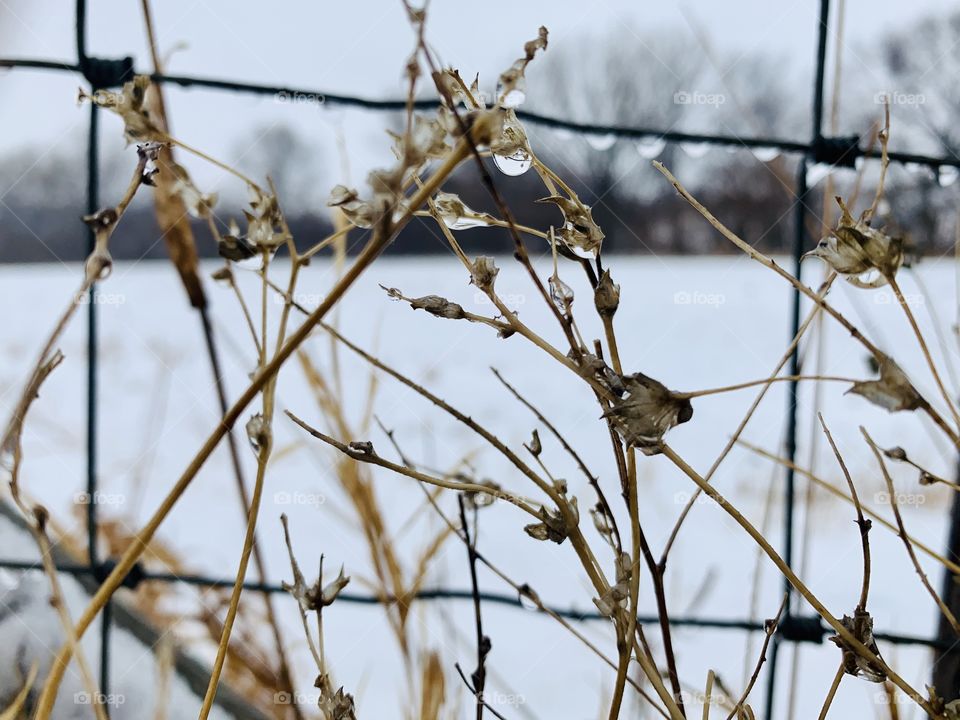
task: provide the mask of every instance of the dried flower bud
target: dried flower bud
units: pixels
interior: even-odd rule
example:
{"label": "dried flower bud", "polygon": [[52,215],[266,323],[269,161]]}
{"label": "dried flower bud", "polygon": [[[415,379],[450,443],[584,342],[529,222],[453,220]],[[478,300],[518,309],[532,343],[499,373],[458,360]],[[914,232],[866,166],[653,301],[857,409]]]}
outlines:
{"label": "dried flower bud", "polygon": [[604,413],[602,417],[611,418],[617,430],[629,446],[638,447],[644,454],[651,455],[659,452],[659,445],[664,434],[676,425],[689,421],[693,414],[693,408],[688,398],[678,395],[659,382],[641,373],[621,377],[625,391],[622,397],[614,401],[611,408]]}
{"label": "dried flower bud", "polygon": [[493,291],[495,280],[499,270],[496,266],[493,258],[488,256],[479,256],[474,259],[471,268],[471,283],[486,293],[490,293]]}
{"label": "dried flower bud", "polygon": [[598,314],[604,317],[612,317],[616,312],[618,308],[620,299],[620,286],[613,282],[609,270],[604,270],[595,289],[595,306]]}
{"label": "dried flower bud", "polygon": [[836,197],[842,211],[837,227],[831,234],[821,240],[815,249],[805,254],[821,259],[853,285],[863,288],[876,288],[885,285],[889,278],[893,277],[903,263],[903,238],[894,238],[878,230],[871,228],[863,215],[856,222],[841,199]]}
{"label": "dried flower bud", "polygon": [[[887,677],[885,670],[877,664],[862,657],[855,649],[851,648],[843,638],[836,634],[828,639],[842,649],[842,661],[845,673],[877,683],[884,682]],[[841,619],[842,625],[860,642],[879,658],[880,654],[873,633],[873,620],[869,613],[856,607],[853,618],[846,615]]]}
{"label": "dried flower bud", "polygon": [[906,375],[893,359],[881,352],[876,358],[879,369],[880,378],[876,380],[863,381],[854,383],[847,393],[859,394],[874,404],[886,409],[891,412],[906,410],[915,410],[923,406],[924,400],[910,382]]}

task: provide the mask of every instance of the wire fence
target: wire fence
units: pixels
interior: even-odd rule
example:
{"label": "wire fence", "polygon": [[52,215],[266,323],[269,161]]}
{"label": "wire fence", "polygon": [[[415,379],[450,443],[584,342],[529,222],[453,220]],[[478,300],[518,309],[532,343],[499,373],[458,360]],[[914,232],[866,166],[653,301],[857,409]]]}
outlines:
{"label": "wire fence", "polygon": [[[860,146],[860,136],[826,136],[823,131],[826,55],[829,30],[830,0],[819,0],[815,74],[811,100],[812,136],[807,142],[779,138],[690,133],[629,126],[580,123],[523,110],[515,111],[519,119],[540,126],[585,135],[754,149],[768,148],[798,156],[792,250],[793,272],[799,278],[801,256],[808,243],[808,169],[817,163],[835,168],[854,168],[858,159],[880,157],[873,148]],[[88,564],[57,563],[57,571],[73,576],[92,577],[101,583],[117,564],[110,558],[100,558],[97,551],[98,399],[98,303],[90,302],[87,307],[87,342],[86,463]],[[86,1],[76,0],[76,63],[26,58],[0,58],[0,68],[39,70],[80,75],[94,90],[117,88],[136,74],[133,58],[102,58],[88,55],[86,43]],[[221,79],[144,72],[157,84],[259,95],[289,94],[327,105],[389,112],[407,109],[407,100],[380,100],[328,93],[315,89],[247,83]],[[778,649],[782,643],[822,643],[828,631],[817,615],[803,615],[796,603],[792,586],[784,579],[787,605],[767,655],[767,681],[764,718],[772,720],[776,693]],[[789,462],[786,472],[781,556],[792,567],[794,553],[795,475],[793,468],[797,446],[798,382],[789,381],[786,421],[785,455]],[[100,208],[99,188],[98,107],[91,102],[87,143],[87,213],[92,214]],[[137,564],[124,581],[124,586],[134,588],[142,582],[166,582],[205,587],[232,587],[235,579],[151,572]],[[765,623],[750,619],[730,619],[699,617],[670,617],[671,626],[764,633]],[[103,611],[100,642],[100,690],[106,696],[110,688],[111,603]],[[960,159],[890,151],[890,162],[920,166],[937,173],[941,167],[960,167]],[[876,639],[895,644],[925,646],[947,652],[956,644],[944,638],[877,633]],[[420,601],[473,600],[473,590],[439,588],[422,590],[409,599]],[[546,606],[549,611],[576,622],[607,619],[597,611]],[[343,592],[337,601],[379,606],[396,600],[373,595]],[[526,608],[517,595],[480,592],[481,601],[516,608]],[[788,320],[792,336],[799,332],[801,294],[794,290]],[[247,581],[243,588],[260,593],[285,593],[280,585]],[[40,568],[37,563],[0,558],[0,568],[31,570]],[[791,356],[788,375],[800,376],[798,347]],[[419,110],[437,108],[436,100],[421,100],[414,103]],[[656,616],[640,616],[637,621],[643,624],[660,622]],[[88,232],[91,251],[94,234]],[[954,505],[954,523],[960,513]]]}

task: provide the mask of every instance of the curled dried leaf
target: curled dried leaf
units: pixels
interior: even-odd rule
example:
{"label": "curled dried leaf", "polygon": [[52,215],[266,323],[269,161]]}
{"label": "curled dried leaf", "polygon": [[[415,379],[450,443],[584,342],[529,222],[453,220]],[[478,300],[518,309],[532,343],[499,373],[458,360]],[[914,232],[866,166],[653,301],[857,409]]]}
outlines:
{"label": "curled dried leaf", "polygon": [[[876,663],[863,657],[848,645],[847,641],[838,635],[830,636],[830,641],[837,645],[842,650],[842,661],[845,673],[857,677],[862,677],[871,682],[881,683],[885,681],[887,676],[883,667]],[[842,625],[861,643],[867,647],[875,656],[880,656],[873,632],[873,619],[867,611],[857,608],[853,617],[844,615],[841,621]]]}
{"label": "curled dried leaf", "polygon": [[534,58],[538,50],[546,50],[548,43],[548,30],[542,26],[538,29],[538,37],[524,44],[524,57],[518,59],[505,71],[501,74],[498,83],[497,101],[502,107],[514,108],[523,103],[526,98],[526,83],[524,74],[527,66]]}
{"label": "curled dried leaf", "polygon": [[664,434],[670,429],[692,419],[693,409],[689,399],[671,391],[660,382],[641,373],[621,377],[624,390],[622,396],[614,401],[612,407],[605,412],[602,417],[612,419],[614,426],[627,444],[639,448],[644,454],[651,455],[659,452],[659,445]]}
{"label": "curled dried leaf", "polygon": [[842,213],[835,230],[819,242],[816,248],[805,255],[823,259],[829,266],[853,285],[863,288],[876,288],[884,285],[896,274],[904,260],[903,241],[871,227],[863,215],[855,221],[842,200],[837,197]]}
{"label": "curled dried leaf", "polygon": [[875,359],[881,376],[875,380],[855,382],[847,392],[862,396],[872,403],[892,412],[906,410],[916,410],[924,405],[924,400],[908,379],[906,375],[893,359],[881,352]]}

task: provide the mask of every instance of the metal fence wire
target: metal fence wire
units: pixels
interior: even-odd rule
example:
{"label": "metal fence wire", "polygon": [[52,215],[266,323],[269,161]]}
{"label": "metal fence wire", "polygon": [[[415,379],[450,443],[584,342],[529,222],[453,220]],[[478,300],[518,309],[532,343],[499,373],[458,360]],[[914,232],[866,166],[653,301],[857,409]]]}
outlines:
{"label": "metal fence wire", "polygon": [[[586,135],[600,135],[639,140],[657,139],[669,143],[695,143],[732,148],[770,148],[798,156],[792,251],[793,271],[799,278],[801,256],[809,240],[805,222],[809,213],[807,171],[815,163],[837,168],[854,168],[858,158],[877,158],[877,152],[861,146],[859,136],[825,136],[823,130],[825,70],[830,8],[830,0],[820,0],[817,30],[816,67],[811,103],[812,133],[808,143],[778,138],[688,133],[650,128],[580,123],[517,109],[517,117],[535,125]],[[97,556],[98,393],[98,363],[97,302],[87,304],[87,413],[86,464],[88,564],[58,562],[57,569],[61,573],[102,582],[115,567],[115,560]],[[41,70],[78,74],[95,90],[117,88],[135,75],[133,57],[105,58],[88,55],[86,43],[86,0],[76,0],[76,33],[77,59],[75,63],[26,58],[0,58],[0,68]],[[396,111],[406,109],[406,100],[377,100],[286,86],[272,86],[201,77],[153,73],[148,75],[155,83],[257,95],[285,94],[308,98],[326,105],[358,108],[370,111]],[[828,631],[818,615],[804,615],[796,603],[792,586],[784,579],[784,589],[788,598],[785,611],[767,654],[767,681],[764,718],[772,720],[776,690],[778,650],[783,643],[822,643]],[[788,566],[792,566],[794,551],[795,475],[791,465],[796,456],[798,383],[792,379],[787,393],[785,455],[790,461],[786,471],[781,554]],[[143,582],[166,582],[205,587],[232,587],[235,579],[151,572],[137,564],[122,584],[132,588]],[[99,210],[98,106],[91,103],[87,143],[87,213]],[[736,620],[700,617],[671,617],[671,626],[764,633],[764,623],[749,619]],[[102,614],[100,645],[100,690],[107,696],[110,685],[111,606],[108,602]],[[890,162],[920,166],[937,173],[941,167],[960,167],[960,157],[939,157],[890,151]],[[876,633],[876,639],[894,644],[924,646],[943,652],[956,652],[948,638]],[[414,600],[473,600],[473,590],[441,588],[418,591]],[[576,622],[606,619],[596,611],[554,607],[555,614]],[[481,591],[481,601],[522,609],[518,596]],[[339,595],[338,602],[378,605],[386,600],[372,595],[345,592]],[[794,290],[788,320],[792,336],[799,331],[801,294]],[[260,593],[284,593],[280,585],[247,581],[243,588]],[[19,571],[37,569],[37,563],[0,558],[0,567]],[[794,347],[788,375],[799,376],[799,350]],[[435,100],[416,101],[419,109],[437,108]],[[952,514],[955,529],[960,518],[960,503],[955,502]],[[639,623],[658,623],[656,616],[639,616]],[[93,246],[93,233],[88,231],[90,250]],[[957,548],[946,548],[952,556]]]}

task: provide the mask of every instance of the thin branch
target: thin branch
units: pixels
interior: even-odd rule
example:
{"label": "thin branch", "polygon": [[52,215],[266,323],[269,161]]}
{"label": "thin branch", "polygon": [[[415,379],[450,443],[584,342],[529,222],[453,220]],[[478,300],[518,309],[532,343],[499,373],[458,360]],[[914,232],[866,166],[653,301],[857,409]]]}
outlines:
{"label": "thin branch", "polygon": [[830,688],[822,706],[821,710],[818,716],[818,720],[825,720],[838,688],[845,674],[845,669],[843,663],[841,663],[835,675]]}
{"label": "thin branch", "polygon": [[471,675],[473,683],[473,690],[477,700],[476,711],[476,720],[482,720],[484,704],[484,693],[486,677],[486,658],[492,647],[491,639],[484,634],[482,625],[481,604],[476,568],[476,538],[471,539],[462,493],[458,497],[459,513],[465,542],[468,553],[475,619],[477,647],[477,667]]}
{"label": "thin branch", "polygon": [[765,621],[765,636],[761,648],[759,657],[756,666],[744,691],[736,704],[725,720],[732,720],[737,713],[738,710],[744,706],[753,688],[759,677],[763,665],[766,659],[766,653],[770,642],[777,629],[778,625],[787,603],[788,595],[785,594],[777,613],[773,619]]}
{"label": "thin branch", "polygon": [[877,459],[887,487],[891,506],[896,520],[899,536],[903,542],[912,563],[924,586],[928,593],[936,603],[953,630],[960,636],[960,624],[954,614],[931,585],[927,576],[921,566],[907,534],[905,528],[897,500],[897,492],[883,458],[882,452],[869,435],[862,425],[860,430]]}
{"label": "thin branch", "polygon": [[861,613],[866,611],[871,575],[871,555],[868,535],[871,528],[871,522],[864,517],[863,510],[853,480],[845,463],[824,420],[822,413],[818,413],[818,418],[824,433],[846,479],[857,514],[857,524],[859,528],[862,548],[863,560],[862,586],[857,608]]}

